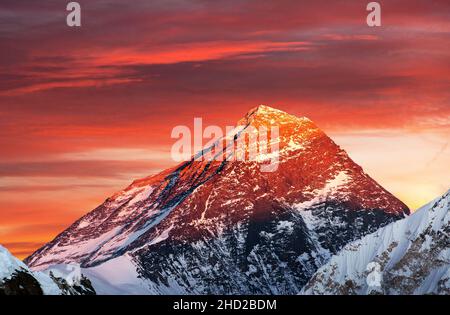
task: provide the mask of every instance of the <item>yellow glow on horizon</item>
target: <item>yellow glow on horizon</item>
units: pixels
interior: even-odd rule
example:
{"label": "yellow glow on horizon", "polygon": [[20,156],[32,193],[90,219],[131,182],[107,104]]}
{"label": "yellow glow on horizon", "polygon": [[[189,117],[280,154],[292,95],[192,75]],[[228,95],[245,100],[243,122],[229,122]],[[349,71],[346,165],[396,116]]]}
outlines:
{"label": "yellow glow on horizon", "polygon": [[386,130],[382,131],[374,131],[330,134],[334,141],[347,151],[350,157],[357,163],[373,178],[381,185],[401,200],[413,211],[445,193],[450,187],[448,172],[445,172],[450,164],[450,148],[447,137],[442,134],[432,132],[408,133],[402,130]]}

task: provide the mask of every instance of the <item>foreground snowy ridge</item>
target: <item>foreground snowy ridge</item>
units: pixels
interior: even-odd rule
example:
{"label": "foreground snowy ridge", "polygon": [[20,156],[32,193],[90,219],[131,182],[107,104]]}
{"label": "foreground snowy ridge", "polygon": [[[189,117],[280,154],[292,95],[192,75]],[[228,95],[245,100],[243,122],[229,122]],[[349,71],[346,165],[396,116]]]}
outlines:
{"label": "foreground snowy ridge", "polygon": [[0,245],[0,295],[21,295],[25,294],[30,295],[68,295],[95,294],[90,284],[81,274],[75,266],[63,265],[53,266],[44,272],[32,271],[22,262],[10,254],[7,249]]}
{"label": "foreground snowy ridge", "polygon": [[450,294],[450,190],[445,194],[422,207],[409,217],[391,224],[357,241],[346,246],[325,265],[318,270],[304,288],[301,294],[431,294]]}

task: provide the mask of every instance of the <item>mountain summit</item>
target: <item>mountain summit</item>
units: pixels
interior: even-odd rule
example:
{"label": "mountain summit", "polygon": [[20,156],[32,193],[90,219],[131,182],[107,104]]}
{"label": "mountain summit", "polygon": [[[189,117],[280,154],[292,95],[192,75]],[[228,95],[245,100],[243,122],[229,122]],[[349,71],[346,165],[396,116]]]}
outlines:
{"label": "mountain summit", "polygon": [[[35,269],[40,270],[54,264],[75,262],[81,264],[101,286],[94,288],[100,293],[117,292],[118,287],[127,288],[120,291],[156,294],[293,294],[299,292],[317,269],[346,244],[410,214],[408,208],[371,178],[337,145],[309,119],[297,117],[266,106],[259,106],[247,113],[238,123],[238,127],[224,138],[238,143],[253,128],[277,126],[279,133],[278,168],[273,172],[262,172],[260,166],[265,160],[246,161],[226,159],[210,160],[199,159],[207,150],[203,150],[192,159],[156,175],[135,181],[128,187],[109,198],[27,259],[27,263]],[[125,270],[120,282],[113,282],[106,274],[114,270]],[[220,152],[215,155],[225,154],[227,147]]]}
{"label": "mountain summit", "polygon": [[[252,124],[256,127],[262,124],[268,126],[276,124],[287,123],[301,123],[301,121],[307,121],[311,122],[308,118],[304,117],[298,117],[274,108],[264,105],[260,105],[248,111],[244,117],[236,124],[241,125],[245,125]],[[317,127],[314,128],[317,129]]]}

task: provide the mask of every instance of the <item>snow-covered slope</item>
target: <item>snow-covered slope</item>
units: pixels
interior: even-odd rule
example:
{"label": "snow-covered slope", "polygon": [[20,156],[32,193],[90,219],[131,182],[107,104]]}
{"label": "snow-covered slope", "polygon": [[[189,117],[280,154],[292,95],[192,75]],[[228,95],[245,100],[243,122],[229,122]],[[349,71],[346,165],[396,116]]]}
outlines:
{"label": "snow-covered slope", "polygon": [[325,265],[318,270],[303,290],[302,294],[450,294],[450,190],[444,195],[418,210],[411,216],[382,228],[376,232],[348,245]]}
{"label": "snow-covered slope", "polygon": [[0,245],[0,279],[4,279],[11,276],[12,274],[18,270],[24,269],[26,270],[27,269],[26,265],[16,258],[9,253],[4,247]]}
{"label": "snow-covered slope", "polygon": [[131,256],[124,254],[124,255],[117,257],[95,267],[82,269],[82,273],[91,281],[93,287],[98,295],[143,295],[158,294],[158,291],[152,289],[149,282],[142,279],[137,271],[138,267]]}
{"label": "snow-covered slope", "polygon": [[95,294],[88,281],[79,274],[70,275],[64,271],[68,269],[73,270],[65,265],[55,266],[43,272],[33,272],[22,262],[10,254],[8,250],[0,245],[0,294],[11,295],[67,295],[90,294]]}
{"label": "snow-covered slope", "polygon": [[[55,264],[76,262],[88,269],[97,268],[94,276],[107,288],[109,279],[100,273],[111,268],[107,264],[125,263],[118,258],[126,257],[135,266],[130,279],[119,279],[133,290],[140,290],[142,282],[132,278],[139,277],[151,293],[236,294],[296,294],[319,267],[346,244],[405,216],[409,211],[406,206],[369,177],[349,156],[309,119],[297,117],[266,106],[258,106],[247,113],[238,123],[236,128],[222,140],[228,143],[220,150],[215,150],[213,161],[205,157],[213,151],[207,147],[190,160],[156,175],[136,181],[126,189],[109,198],[101,205],[86,215],[25,261],[37,271]],[[262,127],[269,130],[274,126],[279,127],[279,138],[272,141],[279,144],[279,156],[275,172],[267,172],[263,170],[273,152],[260,153],[254,161],[229,159],[229,149]],[[264,147],[264,143],[258,141],[247,148]]]}

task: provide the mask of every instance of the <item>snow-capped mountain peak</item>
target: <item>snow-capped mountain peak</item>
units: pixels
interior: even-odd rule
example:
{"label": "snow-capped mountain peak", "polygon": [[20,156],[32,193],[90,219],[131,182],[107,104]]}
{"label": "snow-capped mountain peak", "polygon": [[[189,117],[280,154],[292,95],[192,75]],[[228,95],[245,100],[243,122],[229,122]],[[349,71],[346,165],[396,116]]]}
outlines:
{"label": "snow-capped mountain peak", "polygon": [[305,117],[298,117],[268,106],[260,105],[247,112],[243,118],[237,122],[237,126],[253,127],[256,131],[262,128],[269,130],[274,127],[277,128],[280,136],[279,143],[280,150],[287,146],[292,146],[293,143],[298,145],[302,142],[312,141],[314,137],[317,137],[323,134],[323,133],[312,121]]}
{"label": "snow-capped mountain peak", "polygon": [[242,119],[238,121],[237,125],[246,125],[254,123],[256,127],[257,126],[262,123],[266,126],[277,125],[285,123],[300,123],[303,121],[311,121],[305,117],[299,117],[289,114],[285,112],[265,105],[260,105],[256,107],[249,110]]}
{"label": "snow-capped mountain peak", "polygon": [[[150,293],[296,293],[323,263],[346,244],[408,214],[409,209],[372,179],[337,145],[309,119],[299,118],[266,106],[260,106],[247,113],[239,123],[241,131],[263,126],[267,129],[275,125],[279,130],[279,164],[274,172],[263,172],[258,161],[192,159],[160,173],[134,182],[129,187],[109,198],[101,205],[86,215],[26,260],[35,269],[44,269],[53,264],[76,262],[86,268],[93,267],[103,270],[101,266],[110,261],[116,262],[126,255],[128,261],[135,265],[140,278],[146,281]],[[230,139],[236,144],[246,133],[236,132]]]}

